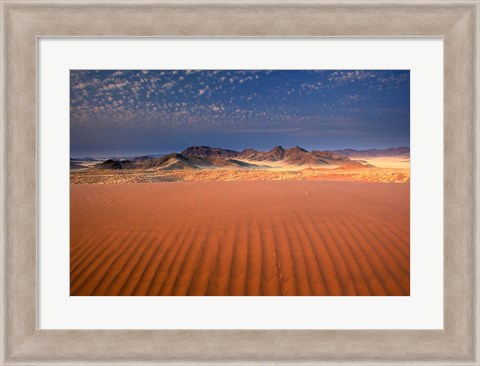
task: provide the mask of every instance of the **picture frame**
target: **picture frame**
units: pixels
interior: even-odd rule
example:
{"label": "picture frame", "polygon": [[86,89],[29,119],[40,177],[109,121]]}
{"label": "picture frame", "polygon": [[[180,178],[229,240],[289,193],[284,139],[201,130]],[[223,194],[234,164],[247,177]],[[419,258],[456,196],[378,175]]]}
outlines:
{"label": "picture frame", "polygon": [[[304,1],[243,2],[239,1],[159,1],[155,2],[131,1],[1,1],[2,20],[1,87],[1,299],[2,365],[87,364],[364,364],[438,364],[479,365],[479,264],[478,260],[479,178],[478,160],[479,146],[478,94],[479,80],[479,1],[362,1],[358,2]],[[44,36],[133,37],[175,36],[310,37],[444,37],[444,330],[41,330],[37,329],[37,163],[37,114],[36,65],[37,39]]]}

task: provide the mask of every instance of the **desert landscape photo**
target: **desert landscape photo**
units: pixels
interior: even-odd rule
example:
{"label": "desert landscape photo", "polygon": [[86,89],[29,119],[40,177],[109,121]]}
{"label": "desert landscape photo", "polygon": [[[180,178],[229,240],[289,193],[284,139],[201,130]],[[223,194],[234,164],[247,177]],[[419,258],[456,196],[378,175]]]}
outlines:
{"label": "desert landscape photo", "polygon": [[408,70],[70,70],[70,296],[410,296],[410,75]]}

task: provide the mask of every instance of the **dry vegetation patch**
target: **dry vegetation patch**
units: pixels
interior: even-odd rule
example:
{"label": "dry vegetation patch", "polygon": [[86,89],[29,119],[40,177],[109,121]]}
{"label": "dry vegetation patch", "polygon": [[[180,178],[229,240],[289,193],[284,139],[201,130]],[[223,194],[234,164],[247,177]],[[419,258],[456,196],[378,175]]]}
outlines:
{"label": "dry vegetation patch", "polygon": [[70,178],[72,184],[108,184],[169,182],[230,181],[309,180],[346,181],[381,182],[405,183],[410,181],[410,174],[408,169],[381,169],[377,168],[359,169],[323,169],[308,168],[301,170],[274,170],[240,169],[206,169],[172,170],[168,171],[162,170],[92,170],[71,171]]}

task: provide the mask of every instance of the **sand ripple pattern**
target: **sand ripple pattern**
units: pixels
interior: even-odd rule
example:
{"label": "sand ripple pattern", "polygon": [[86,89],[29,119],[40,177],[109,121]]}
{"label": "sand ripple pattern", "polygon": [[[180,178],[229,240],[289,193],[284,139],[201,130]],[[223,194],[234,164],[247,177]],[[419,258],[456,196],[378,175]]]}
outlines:
{"label": "sand ripple pattern", "polygon": [[73,296],[243,296],[406,296],[410,294],[410,223],[409,184],[309,181],[271,181],[235,182],[159,183],[100,185],[71,185],[71,216],[70,291]]}

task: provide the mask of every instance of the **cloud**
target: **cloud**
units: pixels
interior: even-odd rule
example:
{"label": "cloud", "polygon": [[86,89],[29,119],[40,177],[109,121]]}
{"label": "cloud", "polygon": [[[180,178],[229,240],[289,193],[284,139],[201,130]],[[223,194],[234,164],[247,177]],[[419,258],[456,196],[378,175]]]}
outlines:
{"label": "cloud", "polygon": [[317,81],[319,82],[311,83],[304,83],[300,85],[301,90],[302,90],[308,93],[308,92],[317,91],[321,89],[322,89],[323,83],[324,82]]}
{"label": "cloud", "polygon": [[225,110],[224,106],[221,104],[216,104],[218,105],[212,104],[208,106],[210,110],[212,110],[214,112],[220,112]]}
{"label": "cloud", "polygon": [[197,96],[200,96],[206,93],[209,89],[208,85],[206,86],[202,89],[198,90],[198,92]]}
{"label": "cloud", "polygon": [[238,80],[239,84],[243,84],[245,82],[252,80],[254,80],[254,77],[250,76],[247,77],[242,79],[240,79]]}
{"label": "cloud", "polygon": [[160,87],[163,89],[168,89],[173,87],[174,85],[175,87],[175,81],[171,81],[166,83],[165,83]]}
{"label": "cloud", "polygon": [[355,95],[346,95],[345,98],[348,101],[352,102],[356,102],[361,100],[365,98],[363,96],[358,94],[353,94]]}
{"label": "cloud", "polygon": [[[139,129],[184,128],[189,131],[227,129],[278,131],[330,124],[339,128],[346,126],[340,119],[359,124],[367,116],[374,116],[388,120],[406,116],[402,111],[409,110],[409,71],[397,72],[366,70],[306,71],[236,70],[72,70],[71,75],[71,104],[70,113],[72,126],[99,126],[119,129],[134,126]],[[401,90],[398,94],[385,98],[384,91],[390,89]]]}
{"label": "cloud", "polygon": [[394,72],[382,70],[343,70],[341,71],[337,71],[331,72],[328,78],[330,88],[341,87],[350,84],[360,83],[372,90],[381,91],[385,89],[389,89],[405,87],[409,84],[409,72]]}

